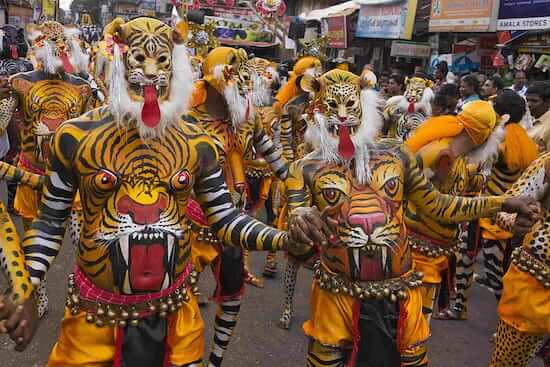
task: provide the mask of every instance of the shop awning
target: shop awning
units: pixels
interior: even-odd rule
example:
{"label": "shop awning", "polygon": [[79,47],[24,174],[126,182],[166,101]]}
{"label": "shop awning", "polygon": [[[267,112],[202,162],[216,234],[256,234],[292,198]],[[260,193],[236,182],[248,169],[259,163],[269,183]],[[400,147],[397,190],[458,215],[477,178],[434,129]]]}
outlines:
{"label": "shop awning", "polygon": [[347,2],[329,7],[322,9],[317,9],[310,12],[306,14],[301,15],[300,17],[306,20],[320,20],[324,18],[334,17],[339,16],[345,16],[353,14],[356,11],[360,9],[359,1],[352,0]]}

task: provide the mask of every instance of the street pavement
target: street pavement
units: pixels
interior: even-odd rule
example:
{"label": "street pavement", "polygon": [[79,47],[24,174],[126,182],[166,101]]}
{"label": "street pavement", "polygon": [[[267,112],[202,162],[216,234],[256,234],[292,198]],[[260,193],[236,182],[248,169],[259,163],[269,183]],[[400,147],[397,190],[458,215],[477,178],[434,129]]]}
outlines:
{"label": "street pavement", "polygon": [[[300,327],[308,315],[308,296],[311,283],[311,273],[306,270],[300,271],[296,294],[296,315],[290,330],[281,330],[276,325],[282,305],[283,291],[280,280],[283,268],[284,256],[279,254],[279,277],[274,280],[265,280],[265,289],[247,287],[238,325],[233,339],[226,354],[224,367],[273,367],[294,367],[305,366],[307,340]],[[493,295],[478,286],[474,286],[471,293],[470,320],[461,322],[455,321],[432,321],[433,329],[429,345],[430,367],[480,367],[487,366],[492,348],[489,339],[496,325],[496,305]],[[73,247],[65,240],[65,245],[48,275],[48,289],[50,297],[50,308],[29,348],[23,353],[13,352],[13,344],[5,337],[0,337],[0,367],[44,367],[48,355],[56,339],[62,314],[66,291],[66,277],[73,264]],[[211,304],[202,309],[206,325],[207,351],[212,336],[211,332],[216,305]],[[213,279],[209,270],[201,279],[201,290],[210,295],[213,288]],[[257,274],[261,274],[265,253],[253,254],[253,267]],[[540,361],[531,362],[530,367],[539,367],[543,365]],[[0,289],[5,289],[5,282],[0,281]]]}

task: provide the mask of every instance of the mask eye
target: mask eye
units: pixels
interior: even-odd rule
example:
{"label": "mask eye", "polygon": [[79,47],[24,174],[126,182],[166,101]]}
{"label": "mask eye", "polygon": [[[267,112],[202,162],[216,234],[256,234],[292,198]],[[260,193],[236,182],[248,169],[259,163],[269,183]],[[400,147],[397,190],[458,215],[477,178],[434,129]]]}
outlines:
{"label": "mask eye", "polygon": [[134,57],[136,61],[140,62],[141,63],[145,61],[145,56],[141,54],[139,54]]}
{"label": "mask eye", "polygon": [[330,101],[329,103],[328,101],[328,106],[331,108],[336,109],[338,107],[336,102],[332,101]]}
{"label": "mask eye", "polygon": [[110,191],[116,187],[119,183],[119,179],[117,175],[105,169],[101,169],[94,177],[94,184],[97,189],[101,191]]}
{"label": "mask eye", "polygon": [[351,100],[346,103],[346,107],[350,108],[354,106],[355,105],[355,101]]}
{"label": "mask eye", "polygon": [[170,181],[170,185],[173,191],[181,191],[185,190],[189,188],[191,183],[191,178],[188,172],[184,170],[179,172],[172,177]]}
{"label": "mask eye", "polygon": [[158,59],[158,62],[161,63],[163,63],[167,61],[167,57],[163,55],[164,56],[160,56]]}
{"label": "mask eye", "polygon": [[343,194],[340,190],[333,188],[322,189],[322,194],[324,199],[329,205],[333,205],[337,204],[340,200]]}

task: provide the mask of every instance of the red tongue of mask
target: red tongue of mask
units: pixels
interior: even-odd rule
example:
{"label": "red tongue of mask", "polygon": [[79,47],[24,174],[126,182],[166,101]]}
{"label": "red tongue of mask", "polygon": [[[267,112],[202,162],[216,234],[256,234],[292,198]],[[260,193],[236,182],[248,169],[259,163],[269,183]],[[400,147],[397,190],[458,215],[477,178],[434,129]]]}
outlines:
{"label": "red tongue of mask", "polygon": [[159,124],[161,115],[155,87],[152,85],[146,85],[143,87],[144,97],[144,102],[142,110],[141,115],[142,120],[147,127],[154,128]]}
{"label": "red tongue of mask", "polygon": [[17,59],[18,57],[18,55],[17,46],[13,45],[10,46],[11,58],[13,59]]}
{"label": "red tongue of mask", "polygon": [[408,113],[414,113],[415,111],[415,103],[413,102],[409,102],[408,111]]}
{"label": "red tongue of mask", "polygon": [[64,52],[60,54],[60,58],[61,58],[64,69],[66,73],[73,73],[74,71],[74,69],[69,59],[67,54]]}
{"label": "red tongue of mask", "polygon": [[341,125],[338,132],[339,138],[338,150],[340,157],[346,160],[353,158],[355,152],[355,148],[350,136],[349,129],[347,125]]}

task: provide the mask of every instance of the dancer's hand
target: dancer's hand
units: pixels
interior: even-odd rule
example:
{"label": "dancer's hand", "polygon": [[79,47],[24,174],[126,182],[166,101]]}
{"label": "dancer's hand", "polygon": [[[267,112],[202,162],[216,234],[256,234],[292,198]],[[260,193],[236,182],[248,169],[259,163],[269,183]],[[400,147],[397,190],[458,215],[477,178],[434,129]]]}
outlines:
{"label": "dancer's hand", "polygon": [[37,329],[39,319],[34,297],[31,297],[21,305],[14,306],[5,295],[0,300],[0,333],[9,333],[10,338],[16,343],[15,350],[20,352],[24,351],[31,341]]}
{"label": "dancer's hand", "polygon": [[517,213],[512,230],[515,234],[522,235],[526,234],[537,221],[541,219],[542,212],[540,203],[533,198],[527,197],[518,197],[507,199],[503,206],[503,210],[510,213]]}
{"label": "dancer's hand", "polygon": [[312,247],[316,244],[326,246],[329,240],[333,235],[332,231],[325,221],[323,220],[322,215],[316,207],[302,207],[294,209],[291,214],[289,220],[289,232],[290,240],[297,243],[306,244]]}

